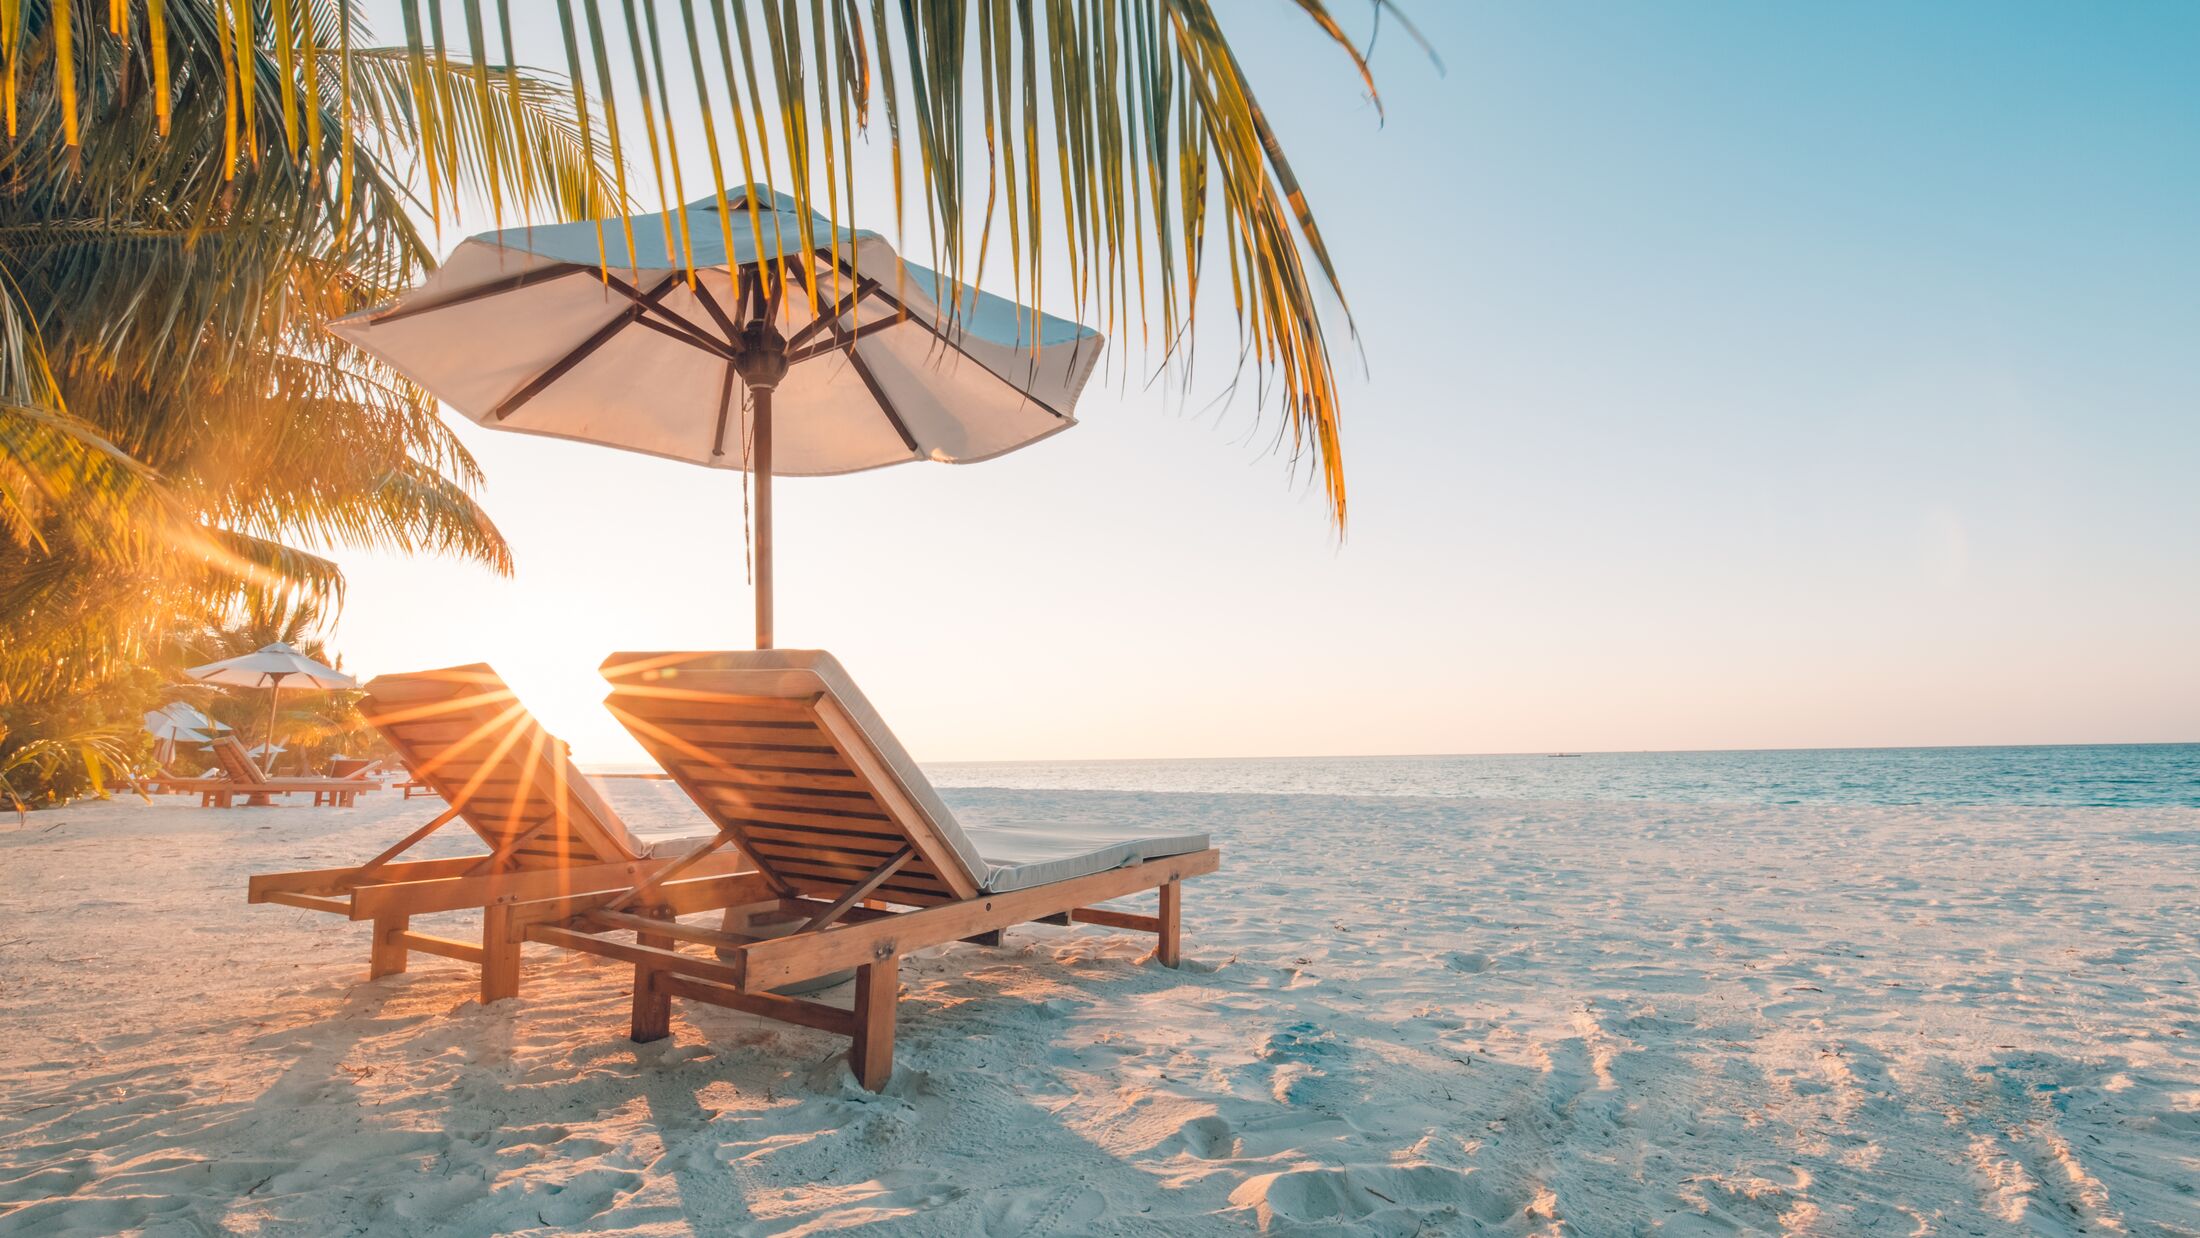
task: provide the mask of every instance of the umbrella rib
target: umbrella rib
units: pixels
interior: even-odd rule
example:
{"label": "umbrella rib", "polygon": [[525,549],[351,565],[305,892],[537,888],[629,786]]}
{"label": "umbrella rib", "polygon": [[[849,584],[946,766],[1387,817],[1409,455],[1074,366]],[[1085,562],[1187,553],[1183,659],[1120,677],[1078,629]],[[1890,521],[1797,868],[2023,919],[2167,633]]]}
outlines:
{"label": "umbrella rib", "polygon": [[[874,281],[869,293],[896,310],[900,319],[910,321],[927,331],[942,342],[967,357],[971,356],[956,339],[951,338],[937,326],[910,312],[903,302]],[[1061,420],[1068,421],[1069,416],[1029,393],[1028,389],[1018,387],[1010,380],[992,371],[980,362],[980,367],[1033,404]],[[839,268],[855,279],[855,271],[846,263],[841,263]],[[1034,319],[1034,334],[1037,329]],[[811,355],[824,355],[820,352]]]}
{"label": "umbrella rib", "polygon": [[[789,367],[843,350],[844,339],[836,337],[805,344],[798,348],[791,348],[788,354]],[[906,311],[898,311],[892,315],[876,319],[866,323],[859,323],[846,330],[852,335],[862,335],[911,318]]]}
{"label": "umbrella rib", "polygon": [[698,278],[695,288],[697,298],[721,330],[728,345],[732,344],[739,332],[731,320],[709,292],[707,286]]}
{"label": "umbrella rib", "polygon": [[1034,405],[1061,420],[1071,420],[1068,416],[1030,393],[1027,389],[1018,387],[1010,380],[996,373],[968,353],[957,340],[951,338],[935,325],[910,312],[900,300],[881,288],[874,288],[872,294],[897,310],[904,319],[927,331],[951,348],[974,361],[984,370]]}
{"label": "umbrella rib", "polygon": [[820,332],[838,329],[838,320],[853,311],[863,297],[876,287],[876,281],[865,279],[826,313],[822,313],[787,339],[787,345],[790,351],[801,346]]}
{"label": "umbrella rib", "polygon": [[[669,285],[661,285],[647,297],[637,289],[614,276],[606,276],[608,284],[641,307],[647,313],[654,313],[661,316],[685,334],[681,337],[709,351],[722,352],[718,342],[690,320],[662,305],[660,298],[669,291]],[[665,328],[645,318],[642,325]]]}
{"label": "umbrella rib", "polygon": [[425,304],[401,304],[367,319],[370,324],[379,325],[416,315],[449,308],[593,269],[572,263],[557,263],[535,268],[470,288],[453,296]]}
{"label": "umbrella rib", "polygon": [[712,449],[713,459],[724,455],[724,443],[734,387],[738,373],[738,366],[730,360],[727,365],[716,423]]}
{"label": "umbrella rib", "polygon": [[917,442],[891,400],[884,391],[869,366],[858,353],[852,338],[847,341],[846,353],[856,373],[911,453],[915,454],[919,451]]}
{"label": "umbrella rib", "polygon": [[673,325],[658,321],[645,312],[635,317],[636,324],[657,332],[709,354],[724,358],[730,358],[732,354],[730,348],[716,341]]}
{"label": "umbrella rib", "polygon": [[512,395],[498,404],[491,413],[499,423],[560,379],[619,333],[625,326],[641,319],[647,305],[666,294],[680,277],[674,272],[642,299],[635,300],[615,318],[600,328],[585,341],[543,371]]}

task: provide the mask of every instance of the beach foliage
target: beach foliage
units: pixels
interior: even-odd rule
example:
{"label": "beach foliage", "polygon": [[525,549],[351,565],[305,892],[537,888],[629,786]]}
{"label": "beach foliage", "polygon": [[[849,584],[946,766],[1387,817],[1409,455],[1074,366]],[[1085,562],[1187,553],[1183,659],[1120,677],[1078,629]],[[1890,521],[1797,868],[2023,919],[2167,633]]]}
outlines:
{"label": "beach foliage", "polygon": [[[185,682],[187,668],[242,656],[278,642],[289,645],[306,657],[342,671],[345,661],[320,636],[329,627],[329,611],[309,596],[271,597],[255,597],[236,613],[177,628],[161,655],[163,678],[172,683]],[[378,733],[366,723],[357,706],[365,693],[351,690],[318,691],[291,688],[279,695],[274,738],[286,748],[276,761],[262,764],[290,771],[319,772],[331,756],[376,757],[392,754]],[[268,693],[263,689],[200,685],[167,694],[185,701],[218,722],[227,725],[248,747],[269,741]]]}
{"label": "beach foliage", "polygon": [[30,808],[64,803],[88,795],[104,796],[133,787],[133,774],[144,767],[154,743],[141,724],[145,700],[158,692],[159,676],[149,669],[130,669],[106,678],[64,698],[52,701],[0,703],[0,808],[21,813]]}
{"label": "beach foliage", "polygon": [[[423,392],[324,329],[333,317],[395,297],[433,264],[409,176],[427,136],[389,81],[400,51],[330,45],[307,56],[275,35],[280,24],[235,25],[253,6],[171,0],[158,11],[123,4],[133,32],[102,34],[108,6],[29,3],[0,10],[8,138],[0,151],[0,704],[52,714],[131,668],[155,665],[169,635],[287,595],[336,602],[343,580],[324,552],[337,546],[458,555],[507,571],[509,549],[472,496],[479,472]],[[529,77],[482,115],[537,142],[525,174],[507,169],[496,182],[560,218],[611,209],[611,176],[591,162],[563,87]],[[335,28],[358,29],[348,5],[298,5]],[[446,87],[469,80],[471,65],[453,60],[435,67]],[[483,183],[461,163],[453,183],[472,192]],[[41,729],[18,725],[0,757]]]}

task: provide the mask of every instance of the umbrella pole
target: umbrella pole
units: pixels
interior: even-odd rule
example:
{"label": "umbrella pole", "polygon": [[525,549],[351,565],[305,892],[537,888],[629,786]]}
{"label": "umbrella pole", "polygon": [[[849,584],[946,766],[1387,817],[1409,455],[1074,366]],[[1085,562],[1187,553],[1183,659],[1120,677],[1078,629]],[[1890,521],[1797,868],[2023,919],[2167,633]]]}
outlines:
{"label": "umbrella pole", "polygon": [[755,647],[760,650],[773,648],[773,535],[772,510],[772,387],[752,386],[755,419],[752,469],[755,479]]}
{"label": "umbrella pole", "polygon": [[[750,396],[755,420],[748,466],[755,478],[755,646],[758,650],[773,648],[773,525],[772,521],[773,427],[772,406],[774,389],[787,373],[787,344],[767,318],[760,318],[742,327],[735,340],[733,363]],[[777,296],[774,292],[767,314],[776,312]]]}
{"label": "umbrella pole", "polygon": [[266,734],[263,742],[265,763],[264,769],[272,771],[274,755],[274,737],[281,679],[282,675],[276,675],[271,678],[270,708]]}

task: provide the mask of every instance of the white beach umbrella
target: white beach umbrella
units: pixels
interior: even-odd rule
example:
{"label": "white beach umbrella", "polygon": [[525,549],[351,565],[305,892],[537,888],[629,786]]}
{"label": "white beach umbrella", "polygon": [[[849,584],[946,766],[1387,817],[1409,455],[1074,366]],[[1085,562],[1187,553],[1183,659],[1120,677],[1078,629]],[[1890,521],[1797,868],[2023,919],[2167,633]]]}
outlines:
{"label": "white beach umbrella", "polygon": [[351,676],[304,655],[287,643],[275,642],[250,653],[192,668],[185,673],[203,683],[242,687],[265,687],[270,690],[269,719],[265,743],[272,743],[280,691],[285,687],[326,690],[356,688],[358,683]]}
{"label": "white beach umbrella", "polygon": [[898,258],[884,238],[801,215],[791,198],[755,186],[727,191],[723,216],[714,195],[674,212],[603,221],[509,229],[470,237],[427,281],[392,305],[341,319],[331,329],[380,357],[449,405],[486,427],[590,442],[719,468],[750,470],[755,477],[757,645],[772,644],[771,477],[841,474],[918,460],[968,463],[992,458],[1073,426],[1072,407],[1101,354],[1099,333],[954,282]]}
{"label": "white beach umbrella", "polygon": [[230,725],[219,721],[185,701],[174,701],[163,707],[160,712],[187,728],[216,735],[234,730]]}
{"label": "white beach umbrella", "polygon": [[211,736],[207,733],[193,729],[157,711],[151,711],[144,715],[146,731],[156,739],[170,743],[178,742],[199,743],[210,742]]}
{"label": "white beach umbrella", "polygon": [[143,716],[144,729],[156,739],[156,757],[163,761],[172,759],[177,742],[204,743],[211,741],[211,734],[190,725],[186,719],[170,712],[171,707],[145,712]]}

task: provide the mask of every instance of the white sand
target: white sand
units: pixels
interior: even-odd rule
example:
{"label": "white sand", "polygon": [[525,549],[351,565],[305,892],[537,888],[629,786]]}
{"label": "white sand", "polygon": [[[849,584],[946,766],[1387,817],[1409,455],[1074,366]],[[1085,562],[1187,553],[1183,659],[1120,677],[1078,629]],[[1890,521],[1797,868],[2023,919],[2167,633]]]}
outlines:
{"label": "white sand", "polygon": [[[1225,870],[1187,891],[1188,967],[1170,972],[1146,960],[1147,940],[1095,930],[1017,929],[1004,950],[959,946],[906,962],[898,1075],[878,1097],[851,1086],[836,1038],[682,1005],[671,1040],[640,1048],[624,1039],[628,971],[531,946],[526,997],[483,1010],[468,969],[420,956],[411,975],[364,984],[364,930],[330,916],[243,903],[247,872],[357,861],[434,808],[384,793],[347,812],[93,805],[0,825],[0,1232],[47,1234],[589,1231],[962,1234],[1451,1233],[2200,1234],[2200,812],[1709,808],[1420,800],[956,791],[950,797],[975,820],[1079,813],[1208,828],[1225,849]],[[695,830],[657,785],[620,783],[616,797],[664,833]]]}

